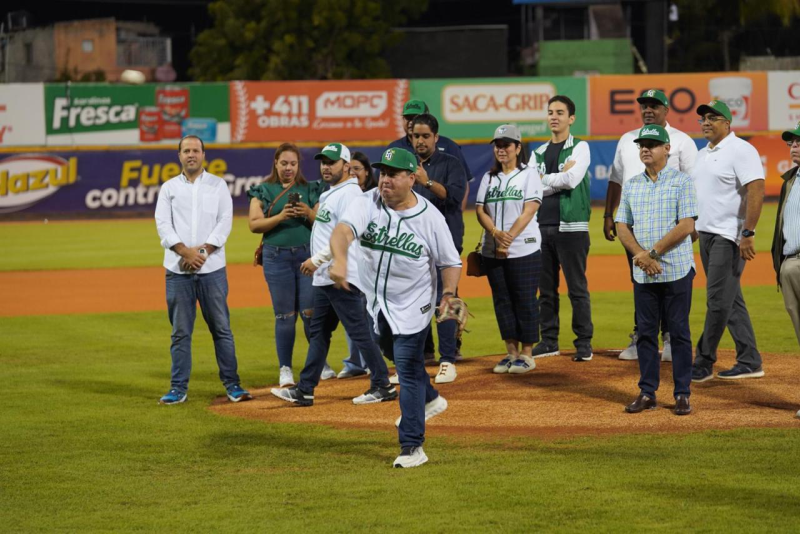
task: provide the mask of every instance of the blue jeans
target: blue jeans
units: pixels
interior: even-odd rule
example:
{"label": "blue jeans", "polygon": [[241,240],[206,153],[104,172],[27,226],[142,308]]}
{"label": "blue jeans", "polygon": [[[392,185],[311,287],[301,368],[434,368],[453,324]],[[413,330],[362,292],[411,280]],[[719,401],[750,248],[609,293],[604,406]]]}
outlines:
{"label": "blue jeans", "polygon": [[271,297],[275,318],[275,338],[279,365],[292,367],[292,358],[295,339],[295,327],[297,315],[301,316],[307,340],[310,339],[309,328],[309,319],[313,304],[312,279],[300,273],[300,266],[310,255],[309,245],[294,247],[277,247],[264,244],[262,253],[263,269]]}
{"label": "blue jeans", "polygon": [[399,402],[402,417],[398,432],[401,447],[415,447],[423,445],[425,429],[425,404],[437,398],[440,394],[431,386],[430,377],[425,370],[424,355],[424,345],[430,326],[426,326],[422,331],[408,335],[394,335],[381,311],[378,316],[378,324],[379,334],[374,334],[382,350],[395,364],[400,386]]}
{"label": "blue jeans", "polygon": [[237,364],[234,342],[230,326],[229,310],[227,304],[228,286],[225,268],[206,274],[178,274],[166,269],[166,295],[169,317],[172,328],[170,353],[172,360],[171,389],[176,389],[183,393],[187,392],[192,363],[191,352],[191,343],[196,314],[196,307],[198,300],[203,315],[213,339],[220,378],[226,389],[241,382],[237,373]]}
{"label": "blue jeans", "polygon": [[[352,341],[346,330],[345,331],[345,337],[349,353],[349,357],[343,360],[344,366],[345,369],[359,372],[365,372],[368,367],[364,358],[360,353],[357,346]],[[371,317],[368,312],[366,313],[369,330],[371,332],[374,327]],[[365,310],[367,305],[366,298],[363,293],[361,295],[362,305]]]}
{"label": "blue jeans", "polygon": [[306,362],[301,374],[297,387],[305,392],[311,393],[318,384],[330,346],[331,336],[340,320],[360,351],[364,355],[367,365],[372,372],[370,378],[372,387],[389,387],[388,370],[377,344],[370,335],[367,317],[368,313],[363,305],[362,292],[352,284],[349,291],[331,286],[314,287],[314,302],[313,313],[310,323],[310,340]]}

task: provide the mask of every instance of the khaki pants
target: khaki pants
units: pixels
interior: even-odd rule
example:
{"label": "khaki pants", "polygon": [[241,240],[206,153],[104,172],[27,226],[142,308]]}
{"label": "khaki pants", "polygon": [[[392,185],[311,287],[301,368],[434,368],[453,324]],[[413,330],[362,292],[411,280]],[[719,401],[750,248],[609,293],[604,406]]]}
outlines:
{"label": "khaki pants", "polygon": [[795,256],[785,260],[781,266],[780,273],[781,287],[786,309],[792,321],[799,344],[800,342],[800,259]]}

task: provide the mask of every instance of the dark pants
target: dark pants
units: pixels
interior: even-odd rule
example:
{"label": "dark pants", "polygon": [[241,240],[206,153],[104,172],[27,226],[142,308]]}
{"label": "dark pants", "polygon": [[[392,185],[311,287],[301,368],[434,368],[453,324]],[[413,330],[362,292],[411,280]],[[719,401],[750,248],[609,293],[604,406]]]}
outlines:
{"label": "dark pants", "polygon": [[539,341],[539,327],[537,294],[541,265],[541,250],[527,256],[510,259],[498,259],[485,257],[484,262],[492,293],[494,308],[502,340],[515,340],[525,344],[532,344]]}
{"label": "dark pants", "polygon": [[735,342],[737,363],[756,369],[762,366],[761,355],[757,349],[754,332],[741,290],[740,280],[746,262],[741,258],[738,244],[719,235],[704,232],[700,232],[700,255],[707,279],[707,310],[703,332],[697,342],[695,365],[711,368],[717,360],[717,348],[726,326]]}
{"label": "dark pants", "polygon": [[361,290],[350,284],[350,290],[338,289],[333,286],[314,287],[313,313],[310,322],[310,342],[306,362],[301,374],[297,387],[305,392],[312,392],[319,382],[326,360],[330,345],[331,336],[340,320],[351,339],[363,356],[371,372],[370,378],[372,387],[385,387],[389,385],[388,370],[377,345],[371,336],[367,318],[367,312],[363,304]]}
{"label": "dark pants", "polygon": [[636,306],[639,330],[637,348],[640,373],[639,387],[642,393],[654,399],[659,386],[661,360],[658,350],[658,341],[659,325],[666,323],[672,346],[672,361],[674,385],[673,395],[690,395],[690,390],[692,363],[692,346],[689,322],[692,294],[692,281],[696,273],[692,268],[686,276],[676,281],[670,282],[641,284],[634,281],[634,297]]}
{"label": "dark pants", "polygon": [[[625,251],[629,268],[631,283],[635,285],[635,281],[633,275],[633,256],[626,248]],[[668,332],[667,327],[665,310],[661,309],[661,315],[662,319],[660,325],[660,330],[662,335]],[[638,333],[638,323],[637,316],[636,303],[634,299],[634,331]]]}
{"label": "dark pants", "polygon": [[382,312],[378,314],[377,323],[379,334],[375,335],[381,349],[395,364],[400,386],[399,401],[402,419],[398,429],[400,447],[414,447],[423,445],[425,430],[425,404],[440,396],[430,383],[430,378],[425,369],[423,348],[430,325],[418,333],[407,335],[394,335]]}
{"label": "dark pants", "polygon": [[558,346],[560,325],[559,314],[560,308],[559,289],[560,281],[559,272],[563,269],[572,310],[572,329],[576,337],[573,344],[577,348],[590,348],[593,334],[590,297],[586,275],[587,259],[590,246],[589,232],[559,232],[559,226],[541,226],[542,244],[542,264],[539,288],[540,294],[539,299],[542,340],[549,346]]}

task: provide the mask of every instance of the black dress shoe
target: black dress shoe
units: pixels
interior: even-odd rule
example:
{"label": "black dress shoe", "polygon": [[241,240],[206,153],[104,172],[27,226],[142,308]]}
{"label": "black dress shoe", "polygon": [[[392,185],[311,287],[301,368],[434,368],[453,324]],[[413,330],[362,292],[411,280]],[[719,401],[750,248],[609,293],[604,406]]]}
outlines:
{"label": "black dress shoe", "polygon": [[645,410],[651,410],[656,408],[657,404],[655,399],[648,397],[644,394],[640,394],[633,403],[629,404],[624,410],[628,413],[639,413]]}
{"label": "black dress shoe", "polygon": [[689,397],[684,395],[679,395],[675,397],[676,402],[674,410],[675,415],[687,415],[691,413],[691,407],[689,401]]}

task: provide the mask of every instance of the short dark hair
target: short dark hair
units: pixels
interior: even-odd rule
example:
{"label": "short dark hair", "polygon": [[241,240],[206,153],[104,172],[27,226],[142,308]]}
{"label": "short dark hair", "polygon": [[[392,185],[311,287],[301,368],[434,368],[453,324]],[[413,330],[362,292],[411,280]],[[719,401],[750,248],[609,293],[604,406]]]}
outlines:
{"label": "short dark hair", "polygon": [[424,113],[416,116],[413,120],[410,129],[411,133],[413,133],[413,129],[417,124],[426,125],[428,126],[433,134],[438,134],[439,126],[438,121],[433,115],[428,113]]}
{"label": "short dark hair", "polygon": [[180,139],[178,147],[178,152],[180,153],[182,148],[182,144],[184,140],[189,139],[196,139],[200,142],[202,151],[205,152],[204,144],[202,139],[199,137],[195,135],[186,135]]}
{"label": "short dark hair", "polygon": [[574,102],[568,97],[564,95],[554,95],[548,102],[548,108],[554,102],[560,102],[566,105],[568,110],[568,116],[574,116],[576,112],[576,107]]}

